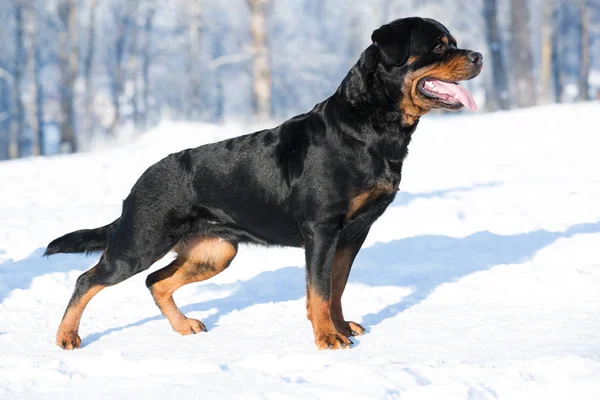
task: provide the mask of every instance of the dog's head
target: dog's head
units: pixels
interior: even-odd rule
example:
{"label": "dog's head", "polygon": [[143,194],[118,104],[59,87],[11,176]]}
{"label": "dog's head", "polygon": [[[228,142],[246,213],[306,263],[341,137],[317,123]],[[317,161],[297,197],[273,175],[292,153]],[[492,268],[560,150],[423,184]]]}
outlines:
{"label": "dog's head", "polygon": [[383,26],[373,32],[372,40],[379,52],[378,73],[385,86],[399,91],[399,105],[402,112],[408,117],[417,118],[433,109],[458,110],[464,106],[476,111],[477,107],[470,93],[456,82],[473,78],[481,72],[484,58],[480,53],[469,50],[457,48],[457,41],[444,26],[435,20],[418,18],[407,18],[397,20]]}

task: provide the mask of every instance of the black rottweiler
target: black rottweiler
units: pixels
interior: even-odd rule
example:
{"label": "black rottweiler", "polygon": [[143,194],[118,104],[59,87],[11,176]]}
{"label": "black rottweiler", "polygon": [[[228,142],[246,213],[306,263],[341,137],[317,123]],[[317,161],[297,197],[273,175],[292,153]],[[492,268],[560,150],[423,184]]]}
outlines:
{"label": "black rottweiler", "polygon": [[64,253],[103,252],[98,264],[80,276],[57,333],[57,344],[66,349],[78,348],[81,342],[78,332],[82,312],[92,297],[105,287],[114,285],[145,270],[172,250],[178,255],[171,264],[149,275],[146,282],[156,303],[175,331],[184,335],[206,331],[202,322],[184,316],[173,301],[172,293],[183,285],[208,279],[226,269],[236,255],[239,243],[304,247],[306,256],[307,316],[312,324],[318,349],[347,348],[352,342],[347,338],[365,332],[359,324],[344,320],[341,299],[352,264],[374,222],[392,202],[399,188],[403,163],[411,137],[421,116],[433,109],[457,110],[464,106],[477,109],[472,96],[455,82],[476,77],[482,69],[482,54],[457,48],[456,40],[443,25],[431,19],[409,18],[394,21],[373,31],[372,42],[332,96],[307,113],[290,119],[278,127],[172,154],[147,169],[135,184],[124,202],[121,216],[109,225],[95,229],[77,231],[56,239],[47,246],[46,254]]}

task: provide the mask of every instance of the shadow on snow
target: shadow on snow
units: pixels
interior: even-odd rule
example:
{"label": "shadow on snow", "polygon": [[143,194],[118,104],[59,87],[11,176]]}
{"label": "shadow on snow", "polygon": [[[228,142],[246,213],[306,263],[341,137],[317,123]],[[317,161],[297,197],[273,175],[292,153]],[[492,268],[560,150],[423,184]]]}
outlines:
{"label": "shadow on snow", "polygon": [[[413,292],[396,303],[389,305],[377,313],[364,315],[360,322],[367,328],[373,327],[387,318],[391,318],[423,300],[441,284],[455,281],[474,272],[486,270],[496,265],[520,263],[532,257],[536,252],[561,238],[567,238],[579,234],[600,232],[600,222],[575,225],[563,232],[540,230],[528,233],[504,236],[486,232],[479,232],[463,238],[455,238],[444,236],[426,235],[398,240],[383,244],[379,243],[361,250],[352,269],[349,281],[370,286],[387,286],[410,287]],[[222,286],[233,290],[232,294],[223,298],[181,306],[183,314],[214,309],[219,311],[202,320],[209,330],[216,326],[220,318],[232,312],[260,304],[298,300],[305,296],[305,275],[303,267],[290,266],[274,271],[263,272],[248,280]],[[90,335],[82,340],[87,345],[108,334],[164,318],[159,314],[126,325]],[[347,310],[349,316],[353,310]]]}
{"label": "shadow on snow", "polygon": [[[600,222],[573,225],[564,232],[541,230],[514,235],[499,235],[488,232],[479,232],[463,238],[456,238],[438,235],[423,235],[374,245],[361,250],[352,269],[349,282],[375,286],[389,286],[410,287],[413,291],[399,302],[389,305],[378,312],[364,315],[360,321],[368,328],[400,313],[423,300],[441,284],[455,281],[474,272],[486,270],[496,265],[520,263],[532,257],[536,252],[561,238],[567,238],[579,234],[600,232]],[[216,313],[203,320],[208,329],[215,328],[220,318],[236,310],[240,310],[259,304],[297,300],[305,296],[305,275],[303,267],[289,266],[275,271],[263,272],[249,280],[221,286],[233,290],[232,294],[223,298],[182,306],[181,310],[185,313],[218,309]],[[0,264],[0,302],[14,289],[27,288],[35,276],[53,272],[67,272],[74,269],[87,269],[92,264],[84,257],[68,255],[55,256],[49,259],[40,259],[43,250],[38,250],[29,258],[16,262],[10,260]],[[418,198],[443,197],[451,193],[472,190],[478,187],[491,187],[497,184],[485,184],[467,188],[459,188],[443,191],[420,194],[400,193],[393,206],[404,206]],[[164,318],[159,314],[126,325],[91,334],[82,340],[86,345],[94,342],[108,334]],[[209,285],[200,285],[199,290],[206,289]]]}

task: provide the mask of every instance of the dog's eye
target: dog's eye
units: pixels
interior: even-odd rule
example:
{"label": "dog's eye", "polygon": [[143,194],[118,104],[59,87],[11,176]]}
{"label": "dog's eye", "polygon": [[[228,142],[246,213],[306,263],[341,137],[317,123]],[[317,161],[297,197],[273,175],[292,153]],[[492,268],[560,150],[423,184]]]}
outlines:
{"label": "dog's eye", "polygon": [[433,51],[436,53],[441,54],[445,52],[445,46],[441,43],[436,45]]}

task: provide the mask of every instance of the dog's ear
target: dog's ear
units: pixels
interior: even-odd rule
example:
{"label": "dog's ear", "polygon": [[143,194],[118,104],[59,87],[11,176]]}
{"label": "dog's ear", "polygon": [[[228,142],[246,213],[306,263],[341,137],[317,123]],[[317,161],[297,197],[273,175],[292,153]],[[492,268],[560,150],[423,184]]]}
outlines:
{"label": "dog's ear", "polygon": [[404,65],[408,58],[410,51],[410,36],[411,24],[410,20],[404,19],[400,19],[385,25],[374,31],[372,35],[372,41],[379,49],[387,61],[391,64],[398,66]]}

